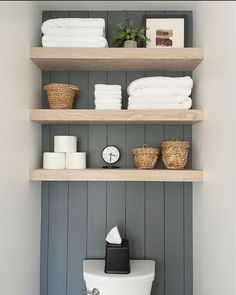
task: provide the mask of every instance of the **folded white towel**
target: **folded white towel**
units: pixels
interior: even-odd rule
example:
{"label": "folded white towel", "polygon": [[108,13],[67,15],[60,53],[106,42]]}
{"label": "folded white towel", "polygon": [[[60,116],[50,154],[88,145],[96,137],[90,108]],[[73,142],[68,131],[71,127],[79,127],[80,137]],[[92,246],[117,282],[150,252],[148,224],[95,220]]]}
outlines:
{"label": "folded white towel", "polygon": [[192,105],[192,100],[188,101],[187,101],[181,104],[177,103],[178,104],[130,104],[128,105],[128,109],[162,109],[190,109]]}
{"label": "folded white towel", "polygon": [[116,85],[102,84],[96,84],[95,86],[95,90],[104,91],[110,91],[108,92],[117,91],[121,91],[121,87],[120,85]]}
{"label": "folded white towel", "polygon": [[67,36],[48,36],[46,35],[42,37],[42,43],[43,47],[89,47],[99,47],[103,48],[108,46],[108,44],[106,38],[102,37],[87,37]]}
{"label": "folded white towel", "polygon": [[153,95],[151,96],[158,95],[167,96],[172,95],[190,96],[192,88],[182,87],[173,87],[169,86],[171,87],[162,87],[154,88],[156,87],[145,88],[132,90],[127,93],[131,96],[146,96]]}
{"label": "folded white towel", "polygon": [[119,101],[107,101],[107,100],[105,101],[95,100],[95,106],[103,106],[107,107],[112,106],[120,106],[121,108],[121,102]]}
{"label": "folded white towel", "polygon": [[95,104],[100,105],[114,105],[112,104],[117,105],[121,105],[121,99],[116,100],[118,99],[95,99]]}
{"label": "folded white towel", "polygon": [[191,99],[190,97],[182,96],[130,96],[129,99],[129,104],[176,104],[180,103],[179,104],[191,101]]}
{"label": "folded white towel", "polygon": [[74,35],[69,36],[51,35],[44,35],[42,38],[43,41],[58,42],[56,41],[61,42],[67,41],[72,42],[70,41],[77,42],[84,42],[93,43],[98,42],[96,43],[107,41],[106,38],[99,36],[95,37],[87,36],[72,36]]}
{"label": "folded white towel", "polygon": [[107,47],[107,42],[106,44],[102,43],[92,42],[88,42],[68,41],[60,41],[62,42],[56,41],[42,41],[43,48],[44,47],[66,47],[83,48],[103,48]]}
{"label": "folded white towel", "polygon": [[43,33],[48,36],[86,36],[84,37],[91,36],[89,37],[93,36],[97,37],[98,36],[105,36],[104,28],[100,27],[95,28],[95,27],[93,28],[49,28],[45,31]]}
{"label": "folded white towel", "polygon": [[100,100],[105,99],[109,101],[110,100],[114,100],[121,101],[122,97],[119,93],[118,95],[112,94],[107,94],[103,95],[105,94],[99,95],[101,94],[95,94],[95,99]]}
{"label": "folded white towel", "polygon": [[105,28],[105,20],[101,18],[58,18],[54,19],[50,19],[46,21],[42,24],[42,33],[45,34],[46,34],[49,29],[56,28],[96,28],[100,27]]}
{"label": "folded white towel", "polygon": [[121,108],[121,106],[96,106],[95,109],[102,110],[120,110]]}
{"label": "folded white towel", "polygon": [[193,84],[193,80],[188,76],[184,77],[175,77],[177,78],[171,77],[156,76],[154,77],[146,77],[137,79],[130,83],[127,89],[128,95],[132,94],[135,90],[139,89],[148,88],[169,87],[181,87],[192,88]]}
{"label": "folded white towel", "polygon": [[111,90],[106,91],[104,90],[95,90],[94,93],[94,95],[98,95],[113,96],[111,95],[119,96],[117,95],[121,96],[122,94],[121,90],[113,90],[115,91]]}

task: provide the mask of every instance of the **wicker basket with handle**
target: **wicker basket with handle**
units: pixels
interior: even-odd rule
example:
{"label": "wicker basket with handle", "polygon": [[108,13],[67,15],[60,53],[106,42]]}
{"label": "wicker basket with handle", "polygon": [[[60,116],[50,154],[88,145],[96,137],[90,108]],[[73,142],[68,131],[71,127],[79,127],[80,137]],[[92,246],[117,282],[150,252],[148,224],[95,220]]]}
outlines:
{"label": "wicker basket with handle", "polygon": [[161,143],[162,151],[162,160],[166,169],[177,170],[183,170],[186,165],[188,157],[188,152],[190,145],[191,144],[187,141],[182,141],[176,140],[178,139],[173,137],[171,141],[165,141]]}
{"label": "wicker basket with handle", "polygon": [[137,169],[154,169],[157,163],[160,152],[161,151],[157,148],[153,147],[148,147],[146,144],[142,146],[144,147],[135,148],[131,150],[134,159],[135,165]]}
{"label": "wicker basket with handle", "polygon": [[75,94],[80,90],[77,86],[69,84],[57,83],[53,83],[46,85],[43,89],[47,91],[49,106],[52,109],[71,109],[73,105]]}

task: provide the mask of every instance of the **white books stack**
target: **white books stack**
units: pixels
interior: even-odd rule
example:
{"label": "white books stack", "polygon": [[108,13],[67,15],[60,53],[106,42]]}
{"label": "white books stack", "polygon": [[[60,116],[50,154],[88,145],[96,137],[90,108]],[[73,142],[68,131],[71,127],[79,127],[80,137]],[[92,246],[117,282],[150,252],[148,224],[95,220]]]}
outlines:
{"label": "white books stack", "polygon": [[121,87],[122,86],[118,85],[97,84],[96,83],[94,92],[95,100],[95,109],[104,109],[102,110],[109,109],[113,109],[120,110],[122,105],[122,92]]}

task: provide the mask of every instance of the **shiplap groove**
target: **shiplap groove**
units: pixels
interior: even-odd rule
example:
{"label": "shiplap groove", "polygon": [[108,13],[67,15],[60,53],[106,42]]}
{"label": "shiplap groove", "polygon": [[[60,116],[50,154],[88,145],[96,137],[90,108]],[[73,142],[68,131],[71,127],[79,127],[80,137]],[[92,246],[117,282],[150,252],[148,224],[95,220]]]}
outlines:
{"label": "shiplap groove", "polygon": [[[56,293],[59,295],[67,295],[67,281],[68,247],[67,230],[68,226],[67,222],[68,218],[67,214],[69,195],[68,186],[68,182],[61,182],[59,185],[53,181],[50,185],[50,222],[49,243],[51,243],[49,249],[48,284],[48,295],[52,295]],[[69,132],[69,125],[57,126],[52,125],[50,128],[50,150],[52,151],[54,147],[54,136],[63,134],[68,136]],[[66,83],[70,83],[70,72],[50,72],[50,83],[59,82]],[[69,17],[69,12],[65,11],[51,11],[50,18]]]}

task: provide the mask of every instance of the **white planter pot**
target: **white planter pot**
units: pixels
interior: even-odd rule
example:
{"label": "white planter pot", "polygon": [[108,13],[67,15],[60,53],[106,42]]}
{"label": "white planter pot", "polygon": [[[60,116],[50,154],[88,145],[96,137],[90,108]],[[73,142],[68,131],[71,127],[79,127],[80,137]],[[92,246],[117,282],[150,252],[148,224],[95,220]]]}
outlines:
{"label": "white planter pot", "polygon": [[126,40],[124,43],[124,48],[137,48],[137,41],[130,40]]}

